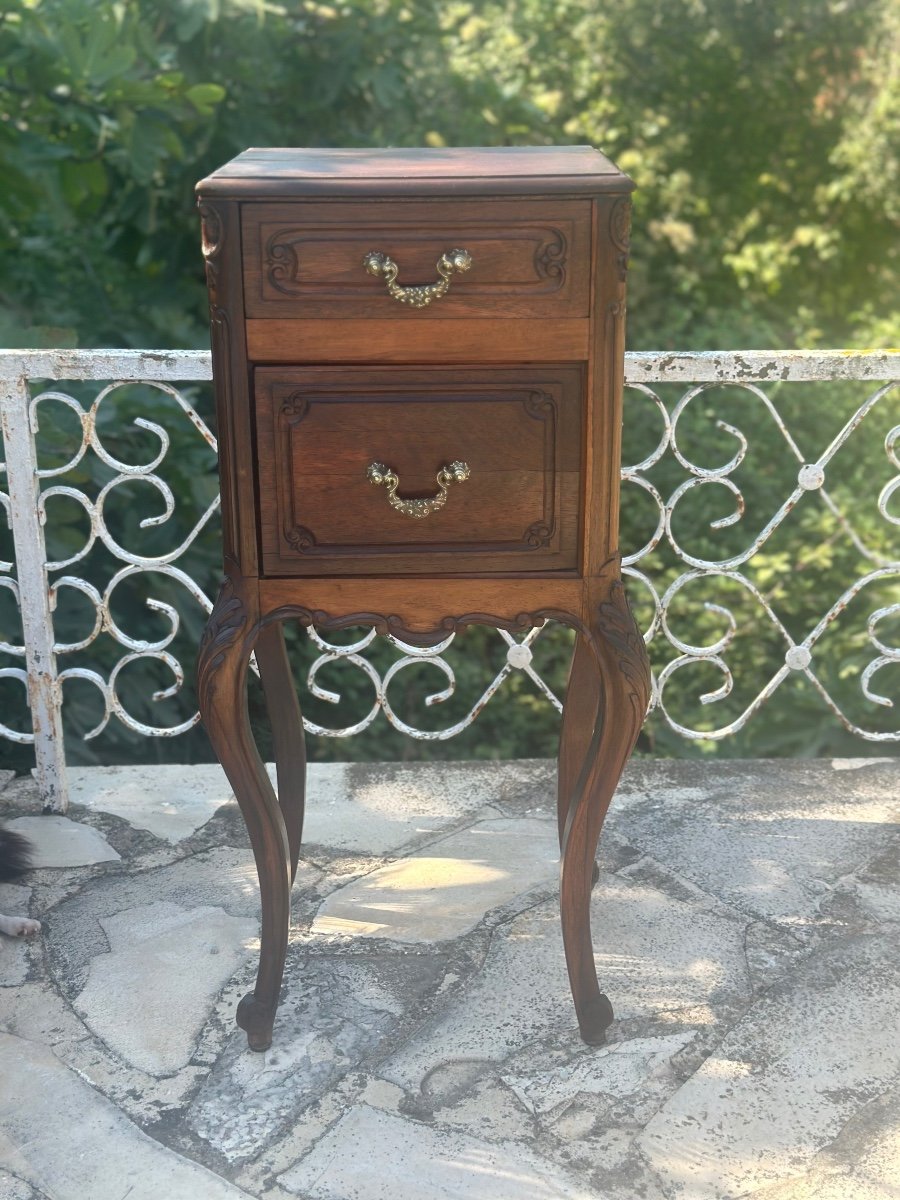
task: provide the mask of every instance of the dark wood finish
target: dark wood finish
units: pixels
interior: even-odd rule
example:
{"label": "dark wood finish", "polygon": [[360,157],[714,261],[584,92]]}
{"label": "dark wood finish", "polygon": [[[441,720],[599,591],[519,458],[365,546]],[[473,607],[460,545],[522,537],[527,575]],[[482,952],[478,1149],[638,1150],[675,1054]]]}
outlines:
{"label": "dark wood finish", "polygon": [[[555,577],[447,578],[410,580],[397,577],[367,577],[363,598],[370,605],[367,611],[360,612],[361,582],[352,578],[306,578],[298,589],[297,581],[285,579],[259,580],[260,610],[267,613],[286,609],[301,596],[304,608],[313,615],[309,623],[326,631],[362,623],[410,641],[426,638],[438,641],[469,624],[490,624],[522,633],[534,626],[533,613],[552,610],[576,615],[582,611],[584,584],[580,577]],[[474,598],[482,605],[480,614],[472,607]]]}
{"label": "dark wood finish", "polygon": [[461,364],[504,361],[519,364],[531,362],[584,362],[588,357],[592,324],[586,319],[536,321],[519,319],[465,319],[443,320],[436,317],[427,323],[408,323],[394,319],[323,319],[306,321],[250,318],[246,323],[248,356],[257,363],[275,362],[396,364],[417,363]]}
{"label": "dark wood finish", "polygon": [[[589,315],[590,201],[518,202],[464,199],[451,203],[435,201],[378,203],[354,200],[339,204],[309,201],[299,212],[297,204],[245,204],[242,215],[245,304],[248,317],[376,318],[402,321],[481,317],[498,318],[575,318]],[[400,303],[387,293],[383,280],[367,273],[362,260],[372,249],[385,253],[399,266],[398,284],[409,285],[437,282],[436,263],[442,254],[455,248],[467,249],[473,259],[469,270],[452,278],[447,295],[421,309]]]}
{"label": "dark wood finish", "polygon": [[594,237],[592,343],[588,366],[588,393],[594,401],[587,406],[585,477],[585,512],[589,519],[584,526],[584,567],[586,576],[590,577],[602,571],[608,558],[618,547],[622,415],[625,339],[625,285],[628,257],[631,203],[628,196],[598,198],[594,210]]}
{"label": "dark wood finish", "polygon": [[233,203],[202,200],[199,205],[203,251],[210,308],[210,332],[217,415],[217,432],[220,463],[226,465],[222,486],[223,554],[226,569],[249,575],[256,574],[258,565],[255,516],[255,480],[243,303],[242,277],[239,265],[240,243],[239,206]]}
{"label": "dark wood finish", "polygon": [[[288,931],[290,885],[299,855],[305,776],[302,723],[284,646],[282,623],[290,619],[328,631],[363,624],[426,647],[475,622],[520,632],[553,618],[576,630],[576,645],[562,723],[559,781],[560,897],[563,940],[578,1024],[585,1042],[601,1043],[613,1011],[597,980],[590,935],[590,894],[602,821],[647,709],[650,681],[646,652],[625,601],[617,546],[622,373],[630,182],[600,155],[584,147],[475,151],[249,151],[199,185],[210,293],[225,532],[226,580],[205,632],[197,670],[202,715],[247,822],[261,883],[262,935],[257,986],[239,1005],[237,1019],[255,1050],[269,1046],[280,991]],[[407,282],[404,263],[423,274],[436,234],[453,234],[454,210],[492,268],[477,287],[438,298],[424,320],[397,303],[372,305],[341,254],[378,226],[398,240],[370,248],[396,250]],[[471,480],[452,485],[446,507],[419,521],[395,513],[363,473],[369,461],[383,460],[401,475],[400,495],[434,494],[434,472],[453,457],[470,460]],[[272,295],[262,249],[270,237],[263,215],[273,213],[272,230],[313,230],[320,281],[308,290],[300,264],[283,302]],[[566,223],[567,245],[582,248],[567,284],[541,292],[532,257],[515,258],[535,223],[558,229]],[[256,651],[279,761],[277,798],[249,732],[245,690],[248,661]],[[242,261],[238,228],[243,203],[246,258]],[[490,216],[504,213],[509,221],[509,239]],[[455,196],[481,198],[448,205]]]}
{"label": "dark wood finish", "polygon": [[245,151],[198,184],[199,195],[255,199],[262,197],[335,197],[358,196],[436,197],[444,199],[454,195],[512,196],[589,195],[629,192],[633,182],[602,154],[588,146],[563,147],[509,147],[453,148],[425,151],[414,149],[365,150],[333,149],[255,148]]}
{"label": "dark wood finish", "polygon": [[[580,367],[500,368],[304,368],[261,368],[255,371],[262,558],[264,574],[478,573],[483,571],[576,569],[578,562],[583,371]],[[454,460],[464,460],[472,470],[468,482],[451,485],[446,507],[422,520],[394,511],[383,488],[376,488],[365,478],[368,464],[382,461],[400,476],[400,497],[435,495],[439,468]]]}
{"label": "dark wood finish", "polygon": [[306,769],[305,734],[296,690],[287,654],[282,625],[263,627],[255,644],[255,655],[265,696],[266,705],[273,736],[279,800],[290,850],[290,875],[292,883],[296,875],[304,816]]}
{"label": "dark wood finish", "polygon": [[563,937],[569,976],[582,1039],[591,1044],[602,1044],[614,1014],[608,997],[601,992],[594,962],[591,936],[590,895],[596,876],[595,861],[599,837],[608,807],[626,762],[637,740],[650,699],[650,678],[645,646],[626,602],[616,560],[611,578],[593,581],[578,637],[573,665],[573,681],[579,689],[574,717],[564,723],[561,748],[560,799],[561,856],[560,897]]}
{"label": "dark wood finish", "polygon": [[281,988],[289,927],[291,872],[291,848],[282,812],[251,733],[247,710],[246,677],[249,659],[260,633],[256,580],[227,578],[223,585],[206,628],[199,652],[197,680],[199,705],[210,740],[238,800],[248,831],[260,881],[262,916],[260,946],[260,965],[254,992],[245,996],[238,1007],[237,1022],[247,1033],[250,1047],[258,1051],[268,1048]]}

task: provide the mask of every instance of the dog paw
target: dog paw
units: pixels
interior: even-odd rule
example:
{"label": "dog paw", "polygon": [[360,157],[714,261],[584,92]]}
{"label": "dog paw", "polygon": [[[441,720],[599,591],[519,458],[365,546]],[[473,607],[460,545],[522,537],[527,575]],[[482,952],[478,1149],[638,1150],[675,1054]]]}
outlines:
{"label": "dog paw", "polygon": [[40,932],[41,928],[40,922],[29,918],[15,917],[8,917],[0,915],[0,932],[10,936],[33,936]]}

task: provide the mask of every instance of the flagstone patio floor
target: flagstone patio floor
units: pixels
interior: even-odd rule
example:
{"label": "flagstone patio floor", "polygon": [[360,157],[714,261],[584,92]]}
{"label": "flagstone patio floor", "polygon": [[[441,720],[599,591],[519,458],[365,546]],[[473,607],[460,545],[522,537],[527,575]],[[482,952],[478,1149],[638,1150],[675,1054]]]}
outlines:
{"label": "flagstone patio floor", "polygon": [[283,995],[271,1050],[255,1055],[233,1023],[237,1000],[252,986],[258,949],[258,886],[242,820],[220,769],[211,766],[72,769],[69,816],[43,816],[33,781],[0,772],[0,819],[33,839],[38,865],[17,885],[0,885],[0,912],[38,918],[43,932],[30,940],[0,937],[0,1200],[671,1200],[886,1200],[900,1191],[900,758],[828,761],[633,761],[606,820],[593,903],[593,938],[599,975],[617,1013],[606,1047],[588,1047],[577,1036],[558,924],[554,765],[542,762],[313,766]]}

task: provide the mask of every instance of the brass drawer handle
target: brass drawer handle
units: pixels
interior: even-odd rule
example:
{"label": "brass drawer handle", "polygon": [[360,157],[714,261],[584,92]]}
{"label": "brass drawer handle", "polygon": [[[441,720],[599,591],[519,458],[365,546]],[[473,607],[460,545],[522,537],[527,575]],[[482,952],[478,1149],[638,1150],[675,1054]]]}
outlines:
{"label": "brass drawer handle", "polygon": [[371,275],[384,277],[388,294],[399,302],[420,309],[446,294],[450,285],[450,276],[455,272],[464,272],[469,270],[472,264],[471,254],[464,249],[452,249],[442,254],[435,267],[442,280],[432,284],[405,287],[396,283],[399,268],[395,262],[383,252],[374,250],[365,255],[362,263]]}
{"label": "brass drawer handle", "polygon": [[445,465],[437,472],[436,479],[439,489],[438,494],[430,498],[403,499],[396,494],[399,483],[399,477],[383,463],[373,463],[368,466],[366,473],[367,479],[375,485],[384,485],[388,491],[388,501],[391,507],[403,514],[415,518],[423,518],[444,507],[447,499],[448,489],[451,482],[464,482],[470,477],[470,469],[467,463],[460,461],[453,461],[449,465]]}

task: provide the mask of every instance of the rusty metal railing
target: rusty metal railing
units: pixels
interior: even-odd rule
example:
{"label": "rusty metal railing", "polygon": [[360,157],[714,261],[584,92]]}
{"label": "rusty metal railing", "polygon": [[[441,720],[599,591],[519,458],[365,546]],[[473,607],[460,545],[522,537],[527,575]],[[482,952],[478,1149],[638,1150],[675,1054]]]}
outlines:
{"label": "rusty metal railing", "polygon": [[[640,460],[623,466],[623,495],[638,493],[654,514],[641,547],[625,547],[624,568],[645,614],[645,640],[664,640],[671,653],[654,680],[654,702],[673,731],[687,738],[723,739],[744,726],[789,676],[802,673],[837,719],[862,740],[900,742],[900,729],[866,728],[843,711],[816,668],[816,646],[853,599],[870,594],[882,597],[868,613],[863,634],[872,653],[858,680],[865,702],[883,708],[893,705],[875,676],[900,659],[887,631],[900,614],[900,495],[900,425],[895,412],[900,351],[729,352],[631,353],[626,361],[626,422],[653,429],[653,444]],[[27,690],[28,726],[0,712],[0,739],[35,745],[36,772],[47,807],[63,812],[66,806],[63,684],[75,678],[94,686],[102,701],[102,717],[84,737],[96,737],[114,720],[147,737],[175,737],[197,723],[196,712],[172,725],[151,725],[132,714],[120,693],[120,673],[135,660],[153,659],[168,671],[172,682],[152,696],[164,700],[180,690],[186,673],[173,648],[180,620],[174,605],[151,596],[145,605],[167,628],[156,638],[141,637],[115,619],[117,589],[134,576],[163,576],[207,613],[213,603],[182,563],[210,529],[219,497],[200,506],[170,549],[150,554],[111,528],[106,509],[136,483],[152,490],[148,514],[137,523],[140,530],[161,526],[173,518],[179,502],[163,474],[174,426],[204,442],[212,461],[216,440],[185,388],[211,380],[210,355],[204,352],[83,350],[0,352],[0,396],[5,462],[0,468],[0,499],[12,531],[13,557],[0,563],[0,587],[12,593],[21,627],[0,630],[0,651],[12,665],[0,666],[0,677],[20,680]],[[444,656],[453,638],[425,651],[394,643],[400,656],[382,673],[365,655],[375,636],[371,631],[350,644],[336,644],[309,630],[319,652],[308,673],[307,686],[321,700],[336,702],[341,698],[318,682],[320,670],[335,660],[364,673],[374,685],[374,705],[351,724],[336,729],[306,721],[311,731],[337,737],[356,735],[381,715],[409,737],[445,740],[467,728],[513,672],[525,672],[550,705],[561,704],[533,665],[532,651],[542,629],[518,639],[500,630],[506,659],[462,718],[438,731],[422,729],[400,717],[389,697],[391,682],[411,664],[426,663],[439,672],[444,685],[425,700],[432,705],[448,698],[456,687],[453,669]],[[848,539],[860,561],[860,573],[836,596],[822,597],[822,614],[800,637],[789,632],[769,597],[752,577],[752,567],[797,508],[814,498],[829,514],[837,536]],[[738,713],[718,726],[692,727],[671,713],[665,692],[675,676],[700,663],[719,674],[720,685],[699,698],[710,706],[730,695],[735,682],[726,656],[740,628],[732,606],[709,599],[721,584],[749,599],[765,629],[783,644],[783,661]],[[741,479],[752,438],[745,430],[763,420],[794,467],[787,492],[772,499],[768,517],[754,535],[714,556],[689,542],[740,526],[747,510]],[[871,413],[887,414],[881,464],[872,463],[873,505],[887,535],[871,545],[828,482],[841,474],[838,455]],[[819,444],[804,453],[778,403],[783,384],[843,382],[865,385],[865,393],[838,428],[822,429]],[[150,387],[169,412],[128,417],[151,443],[139,462],[124,462],[108,445],[122,391],[137,383]],[[63,558],[48,559],[45,538],[49,501],[78,506],[81,543]],[[724,633],[689,639],[676,633],[674,610],[697,589],[706,596],[700,606],[719,620]],[[81,638],[62,644],[54,634],[55,602],[66,591],[78,593],[93,615]],[[720,465],[702,465],[684,428],[700,418],[728,445]],[[703,490],[724,498],[730,510],[703,529],[684,533],[682,517]],[[56,439],[54,464],[41,466],[40,423],[44,414],[66,410],[72,433]],[[65,665],[68,657],[88,648],[100,637],[112,639],[118,658],[104,673],[95,666]],[[102,587],[82,573],[87,556],[100,545],[113,565]],[[714,413],[724,387],[741,398],[741,426]],[[667,464],[679,473],[677,483],[660,483],[659,472]],[[101,465],[86,483],[87,460]],[[84,386],[92,380],[103,385],[86,397]]]}

